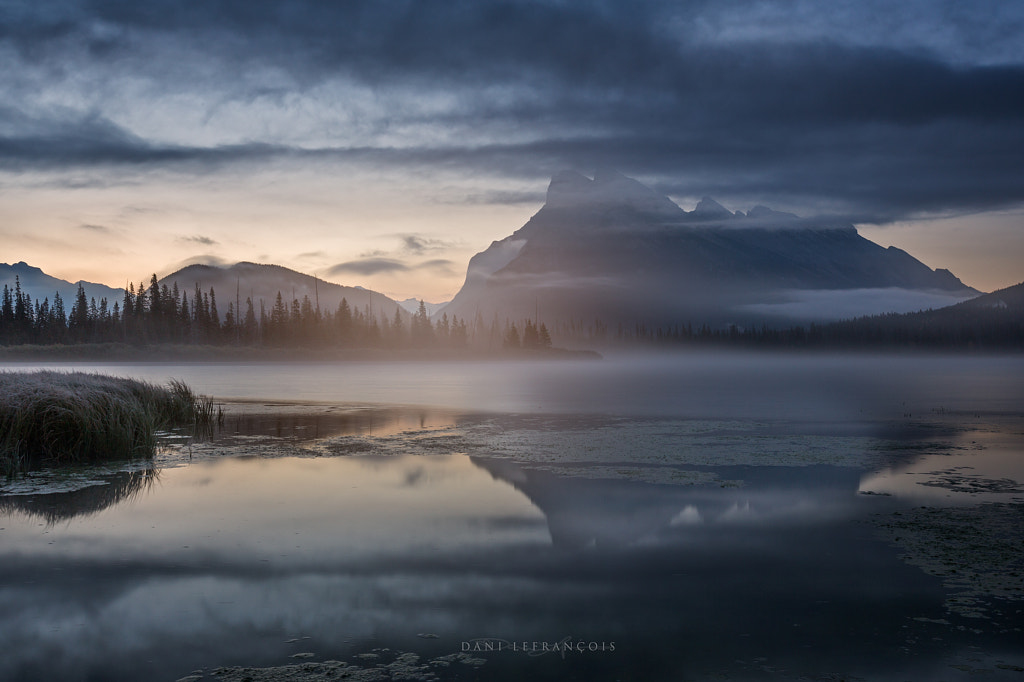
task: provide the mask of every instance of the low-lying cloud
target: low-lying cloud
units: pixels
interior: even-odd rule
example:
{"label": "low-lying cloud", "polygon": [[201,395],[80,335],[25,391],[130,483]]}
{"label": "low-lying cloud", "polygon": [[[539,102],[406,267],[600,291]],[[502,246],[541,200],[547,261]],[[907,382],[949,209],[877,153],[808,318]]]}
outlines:
{"label": "low-lying cloud", "polygon": [[327,269],[327,274],[331,276],[346,273],[352,273],[366,276],[386,273],[401,272],[409,270],[408,266],[400,261],[393,259],[376,257],[350,261],[337,264]]}
{"label": "low-lying cloud", "polygon": [[337,264],[327,269],[327,274],[331,276],[352,273],[365,276],[422,270],[431,270],[438,274],[451,275],[456,274],[453,268],[454,262],[448,259],[433,259],[417,263],[408,263],[397,259],[381,257],[371,257]]}
{"label": "low-lying cloud", "polygon": [[424,236],[417,234],[404,234],[399,236],[403,243],[403,250],[411,254],[421,255],[427,252],[443,250],[456,246],[453,242]]}
{"label": "low-lying cloud", "polygon": [[210,246],[218,244],[218,242],[209,237],[201,235],[192,235],[194,236],[180,237],[178,241],[194,243]]}
{"label": "low-lying cloud", "polygon": [[849,319],[882,313],[907,313],[949,306],[971,297],[971,294],[914,290],[895,288],[878,288],[873,289],[825,290],[792,290],[779,293],[780,301],[768,303],[748,304],[736,307],[741,311],[761,315],[787,317],[799,320],[826,320]]}

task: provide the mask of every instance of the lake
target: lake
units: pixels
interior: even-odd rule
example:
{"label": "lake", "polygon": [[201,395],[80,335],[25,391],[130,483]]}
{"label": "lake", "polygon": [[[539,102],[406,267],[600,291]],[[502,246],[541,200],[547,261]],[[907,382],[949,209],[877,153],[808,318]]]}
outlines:
{"label": "lake", "polygon": [[283,679],[284,666],[306,666],[305,674],[354,679],[565,680],[1024,679],[1024,602],[1024,358],[697,353],[581,361],[293,363],[253,364],[7,364],[5,371],[58,367],[164,381],[176,377],[225,403],[225,424],[208,440],[167,433],[154,460],[35,475],[0,484],[0,680]]}

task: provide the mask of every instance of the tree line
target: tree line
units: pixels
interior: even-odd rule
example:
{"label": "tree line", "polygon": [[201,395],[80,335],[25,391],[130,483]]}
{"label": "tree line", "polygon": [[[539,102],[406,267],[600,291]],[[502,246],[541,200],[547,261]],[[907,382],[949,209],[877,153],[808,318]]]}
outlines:
{"label": "tree line", "polygon": [[431,321],[422,300],[417,311],[410,315],[397,306],[393,313],[350,305],[344,297],[335,310],[322,310],[306,296],[287,302],[279,290],[272,305],[247,297],[244,303],[229,302],[222,316],[214,288],[203,291],[197,283],[191,293],[158,281],[154,273],[148,286],[129,284],[121,301],[88,298],[81,283],[69,312],[60,294],[36,302],[22,289],[17,276],[13,290],[5,284],[0,312],[0,345],[110,343],[263,346],[271,347],[434,348],[458,349],[467,347],[544,349],[551,346],[551,336],[544,324],[528,320],[499,325],[496,317],[488,327],[479,317],[471,325],[456,316],[442,315],[438,321]]}
{"label": "tree line", "polygon": [[610,325],[599,319],[586,323],[579,320],[557,325],[557,339],[562,343],[595,347],[726,347],[756,349],[773,349],[900,350],[1024,350],[1024,312],[1012,309],[956,307],[910,313],[888,313],[830,322],[774,327],[763,324],[744,326],[733,324],[713,328],[706,324],[695,326],[691,323]]}
{"label": "tree line", "polygon": [[884,314],[835,322],[778,328],[765,325],[712,327],[692,323],[612,325],[600,320],[556,320],[551,328],[533,319],[500,322],[496,315],[487,323],[479,313],[472,322],[445,314],[432,322],[422,302],[411,316],[397,305],[393,313],[352,306],[343,298],[335,310],[322,310],[306,296],[287,302],[279,291],[272,305],[246,298],[244,303],[229,302],[222,316],[214,289],[183,291],[175,284],[159,283],[154,273],[148,284],[129,285],[120,301],[88,298],[81,283],[69,311],[58,291],[51,300],[33,301],[16,280],[13,290],[4,284],[0,314],[0,345],[109,343],[261,346],[274,347],[330,347],[408,349],[434,348],[490,350],[547,349],[555,339],[560,345],[580,347],[639,346],[720,346],[793,349],[806,348],[1024,349],[1024,314],[1017,308],[955,306],[939,310],[905,314]]}

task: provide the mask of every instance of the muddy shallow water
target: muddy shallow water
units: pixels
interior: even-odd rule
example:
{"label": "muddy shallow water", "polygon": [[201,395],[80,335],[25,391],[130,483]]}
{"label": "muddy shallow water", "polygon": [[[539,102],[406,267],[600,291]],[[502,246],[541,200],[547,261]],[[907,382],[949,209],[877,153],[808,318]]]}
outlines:
{"label": "muddy shallow water", "polygon": [[[375,373],[365,366],[298,366],[301,382],[280,381],[286,366],[108,366],[104,369],[150,378],[183,377],[226,400],[226,422],[209,440],[169,433],[154,460],[76,471],[44,472],[0,485],[0,679],[345,679],[767,679],[1022,679],[1024,454],[1023,361],[1016,359],[789,358],[712,356],[662,362],[480,365],[420,368],[402,363],[375,368],[382,378],[365,401],[356,395]],[[444,380],[432,403],[427,385]]]}

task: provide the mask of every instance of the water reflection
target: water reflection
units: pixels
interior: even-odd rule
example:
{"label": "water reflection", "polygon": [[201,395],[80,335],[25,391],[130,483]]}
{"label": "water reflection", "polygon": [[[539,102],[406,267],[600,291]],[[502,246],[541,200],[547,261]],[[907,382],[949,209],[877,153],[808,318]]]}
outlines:
{"label": "water reflection", "polygon": [[[307,635],[301,646],[321,659],[342,658],[376,642],[436,654],[457,651],[462,640],[485,636],[528,641],[572,637],[619,643],[616,657],[535,660],[508,656],[489,662],[483,679],[559,679],[571,674],[599,680],[638,674],[644,679],[680,679],[768,656],[778,665],[821,667],[806,662],[809,646],[835,670],[894,663],[886,648],[909,614],[941,618],[941,591],[845,521],[860,503],[853,472],[808,466],[799,471],[744,472],[745,489],[658,485],[634,481],[569,478],[492,458],[452,455],[404,457],[229,459],[166,470],[150,493],[46,529],[15,513],[4,520],[0,539],[0,635],[7,644],[0,679],[174,679],[206,665],[284,665],[297,650],[286,640]],[[437,633],[437,640],[418,639],[418,633]]]}
{"label": "water reflection", "polygon": [[932,418],[940,421],[931,428],[931,437],[914,440],[902,439],[897,447],[903,447],[903,457],[892,457],[888,465],[864,475],[858,489],[867,494],[889,495],[912,503],[944,506],[953,505],[976,505],[989,502],[1024,501],[1024,445],[1021,438],[1022,416],[1011,414],[986,415],[974,413],[963,415],[944,413]]}
{"label": "water reflection", "polygon": [[715,533],[722,542],[731,528],[777,528],[782,525],[815,525],[830,519],[848,518],[860,502],[855,495],[860,476],[856,470],[821,466],[792,468],[718,467],[720,475],[742,477],[742,487],[712,485],[654,485],[625,480],[567,477],[550,470],[522,466],[507,459],[471,457],[474,464],[523,493],[545,516],[553,545],[564,550],[617,549],[691,543],[698,533]]}
{"label": "water reflection", "polygon": [[101,477],[105,484],[88,486],[71,492],[0,496],[0,515],[11,515],[18,513],[44,520],[48,526],[78,517],[95,514],[112,506],[133,501],[152,489],[159,476],[159,471],[153,467],[140,470],[123,471]]}
{"label": "water reflection", "polygon": [[387,436],[410,430],[424,430],[452,426],[455,422],[455,413],[435,408],[405,408],[350,406],[330,404],[290,403],[255,401],[233,401],[226,404],[227,415],[212,435],[215,441],[222,442],[241,437],[268,436],[298,441],[310,441],[350,435]]}
{"label": "water reflection", "polygon": [[[435,655],[457,651],[464,640],[482,636],[531,642],[576,638],[617,643],[614,657],[490,657],[479,679],[818,679],[844,676],[871,679],[946,679],[976,646],[993,655],[987,680],[1018,674],[995,664],[1019,665],[1019,616],[1010,612],[1008,634],[946,613],[943,582],[908,564],[859,519],[915,501],[913,490],[957,492],[918,485],[918,474],[970,466],[976,478],[1020,480],[1020,421],[993,425],[931,415],[937,406],[998,410],[1021,404],[1020,360],[717,356],[570,365],[515,363],[220,366],[121,366],[117,371],[160,381],[178,375],[209,394],[252,398],[228,418],[207,458],[177,458],[160,472],[124,472],[111,484],[62,495],[0,497],[0,680],[176,679],[216,665],[284,665],[300,650],[343,660],[377,645]],[[521,411],[533,417],[482,417],[474,424],[438,408],[366,407],[373,402],[440,404],[454,408]],[[867,479],[861,464],[879,458],[889,465]],[[673,486],[659,467],[688,473]],[[307,402],[270,404],[255,399],[269,395]],[[589,418],[566,421],[551,415],[579,412]],[[359,457],[314,457],[325,452],[356,452]]]}
{"label": "water reflection", "polygon": [[[147,496],[124,494],[120,504],[77,516],[64,511],[65,524],[42,528],[25,515],[8,513],[0,533],[0,632],[9,652],[0,663],[0,679],[172,679],[211,665],[282,665],[298,650],[286,640],[308,635],[301,646],[321,659],[342,658],[378,644],[436,655],[458,650],[461,641],[481,636],[528,641],[573,637],[618,643],[615,657],[539,660],[510,656],[490,660],[483,679],[559,679],[571,674],[606,680],[631,675],[653,680],[758,672],[762,659],[798,675],[840,670],[868,675],[909,665],[894,642],[906,640],[908,622],[918,630],[938,627],[911,618],[943,619],[942,589],[850,520],[878,500],[857,495],[858,472],[836,467],[735,467],[720,474],[747,482],[743,488],[652,484],[639,481],[575,478],[497,458],[451,455],[402,457],[226,459],[166,470]],[[934,664],[951,646],[924,639],[913,651],[926,666]],[[84,495],[68,494],[66,509],[83,508]],[[418,633],[438,634],[437,640],[420,640]]]}

